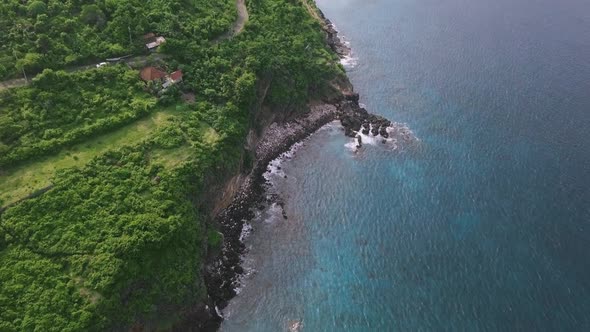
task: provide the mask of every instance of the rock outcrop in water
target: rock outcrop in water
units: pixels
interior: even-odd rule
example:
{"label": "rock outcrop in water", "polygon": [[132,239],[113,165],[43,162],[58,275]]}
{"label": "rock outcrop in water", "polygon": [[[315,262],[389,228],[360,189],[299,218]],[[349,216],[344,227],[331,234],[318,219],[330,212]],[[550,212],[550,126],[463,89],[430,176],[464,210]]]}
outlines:
{"label": "rock outcrop in water", "polygon": [[380,135],[386,138],[390,137],[386,129],[391,126],[392,122],[383,117],[369,113],[367,110],[359,106],[358,101],[349,101],[341,104],[341,109],[340,120],[345,130],[345,135],[351,137],[355,137],[359,131],[366,135],[372,134],[374,136]]}

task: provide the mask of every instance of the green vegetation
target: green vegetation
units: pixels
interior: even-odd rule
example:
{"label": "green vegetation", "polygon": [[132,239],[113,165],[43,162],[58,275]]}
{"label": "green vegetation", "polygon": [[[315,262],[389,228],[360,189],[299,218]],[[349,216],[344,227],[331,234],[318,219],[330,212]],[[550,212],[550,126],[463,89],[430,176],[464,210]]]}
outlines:
{"label": "green vegetation", "polygon": [[[195,117],[181,110],[166,118],[169,125],[151,126],[153,133],[137,144],[105,152],[82,168],[58,170],[53,180],[54,187],[44,195],[26,200],[4,212],[0,225],[2,231],[0,281],[3,286],[0,295],[0,305],[8,310],[0,311],[0,330],[41,330],[54,331],[102,330],[114,324],[130,324],[134,318],[154,316],[160,303],[172,308],[193,303],[203,297],[204,290],[200,281],[199,266],[207,238],[203,229],[203,217],[194,206],[190,197],[201,190],[202,177],[213,165],[222,163],[221,151],[216,143],[214,130]],[[185,123],[190,132],[180,130],[181,123]]]}
{"label": "green vegetation", "polygon": [[0,167],[10,165],[34,157],[57,151],[61,147],[80,141],[93,135],[113,129],[149,113],[156,104],[156,98],[143,91],[143,84],[137,78],[138,73],[123,66],[115,66],[75,73],[47,70],[35,78],[32,87],[5,90],[0,96],[2,103],[0,107]]}
{"label": "green vegetation", "polygon": [[[206,293],[200,273],[207,246],[215,250],[224,238],[207,221],[209,209],[199,197],[207,190],[202,186],[220,173],[239,171],[247,131],[254,125],[251,121],[261,102],[279,112],[297,110],[312,98],[322,96],[331,79],[343,73],[333,54],[327,49],[319,22],[310,15],[310,3],[294,0],[248,0],[249,21],[242,33],[230,39],[211,42],[231,28],[236,15],[235,1],[178,0],[24,1],[11,0],[0,3],[0,25],[7,33],[0,36],[0,76],[12,76],[19,69],[42,72],[30,86],[0,92],[0,205],[5,207],[36,190],[52,185],[47,191],[9,206],[0,217],[0,331],[80,331],[125,330],[142,323],[171,325],[177,314],[202,301]],[[159,96],[151,93],[135,71],[121,65],[76,72],[60,71],[67,65],[143,51],[143,34],[152,31],[167,37],[159,51],[168,55],[160,67],[184,71],[184,81]],[[194,93],[194,104],[182,104],[180,93]]]}
{"label": "green vegetation", "polygon": [[210,229],[208,233],[208,245],[210,248],[219,249],[221,246],[223,239],[223,235],[213,229]]}
{"label": "green vegetation", "polygon": [[193,302],[192,296],[202,296],[203,289],[198,283],[199,259],[202,255],[200,216],[187,198],[197,184],[187,185],[182,176],[196,169],[188,166],[173,173],[168,172],[162,167],[146,161],[146,154],[134,149],[125,149],[105,154],[82,170],[67,171],[60,174],[51,193],[24,202],[4,213],[1,227],[5,233],[0,271],[2,313],[0,329],[9,330],[73,331],[90,329],[103,330],[114,322],[127,322],[138,313],[149,314],[157,310],[156,304],[180,305]]}
{"label": "green vegetation", "polygon": [[142,36],[148,32],[156,32],[165,35],[172,40],[190,40],[206,41],[225,32],[236,16],[233,0],[209,1],[154,0],[150,1],[136,0],[105,0],[91,1],[85,0],[67,1],[57,0],[33,1],[5,0],[0,3],[0,46],[0,79],[19,74],[24,69],[28,74],[38,72],[45,68],[59,69],[68,66],[106,58],[146,52]]}
{"label": "green vegetation", "polygon": [[[96,157],[113,148],[136,144],[149,137],[149,133],[168,124],[174,117],[174,108],[169,108],[161,111],[157,111],[152,115],[108,133],[93,138],[73,146],[56,154],[37,161],[33,161],[10,169],[0,176],[0,199],[9,204],[51,184],[54,176],[58,171],[66,168],[83,166]],[[175,158],[169,158],[170,154],[167,149],[165,154],[158,155],[159,160],[169,162]]]}

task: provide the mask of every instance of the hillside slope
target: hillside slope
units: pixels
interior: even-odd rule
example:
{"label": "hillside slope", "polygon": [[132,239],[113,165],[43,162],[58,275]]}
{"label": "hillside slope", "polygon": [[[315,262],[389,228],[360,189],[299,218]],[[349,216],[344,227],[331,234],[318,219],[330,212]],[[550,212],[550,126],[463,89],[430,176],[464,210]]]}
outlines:
{"label": "hillside slope", "polygon": [[[0,91],[0,183],[12,183],[0,189],[0,309],[0,331],[81,331],[170,329],[208,301],[202,273],[205,258],[218,252],[221,238],[210,214],[224,184],[232,176],[249,169],[253,152],[245,150],[247,132],[260,130],[273,119],[283,119],[307,109],[306,104],[331,92],[330,81],[344,75],[333,52],[327,46],[320,22],[311,16],[304,2],[284,0],[247,0],[249,18],[241,33],[217,43],[213,42],[230,30],[238,17],[235,0],[217,1],[76,1],[63,3],[55,0],[23,2],[14,0],[0,4],[0,25],[11,31],[0,39],[14,54],[0,52],[0,76],[11,77],[22,71],[41,74],[28,86]],[[161,81],[142,82],[137,71],[122,64],[72,72],[61,71],[71,64],[81,64],[128,53],[148,55],[148,64],[166,73],[182,70],[183,80],[162,92]],[[157,51],[167,57],[150,57],[144,46],[144,35],[151,32],[167,39]],[[170,115],[155,125],[142,130],[145,119],[163,112]],[[16,33],[10,22],[24,28],[25,34]],[[35,177],[34,168],[43,164],[43,174]]]}

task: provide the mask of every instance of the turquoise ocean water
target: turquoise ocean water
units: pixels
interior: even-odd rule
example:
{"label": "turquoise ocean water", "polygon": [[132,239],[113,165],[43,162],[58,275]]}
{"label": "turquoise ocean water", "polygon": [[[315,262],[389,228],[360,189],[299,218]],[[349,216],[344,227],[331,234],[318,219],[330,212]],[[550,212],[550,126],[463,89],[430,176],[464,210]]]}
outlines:
{"label": "turquoise ocean water", "polygon": [[355,154],[335,123],[316,133],[268,175],[275,186],[270,190],[283,198],[288,219],[283,219],[279,205],[273,206],[252,222],[253,232],[244,240],[250,249],[244,260],[249,272],[238,295],[224,311],[223,331],[409,331],[590,331],[590,3],[586,0],[317,0],[321,8],[350,43],[355,55],[347,71],[368,110],[407,125],[419,142],[400,146],[368,145]]}

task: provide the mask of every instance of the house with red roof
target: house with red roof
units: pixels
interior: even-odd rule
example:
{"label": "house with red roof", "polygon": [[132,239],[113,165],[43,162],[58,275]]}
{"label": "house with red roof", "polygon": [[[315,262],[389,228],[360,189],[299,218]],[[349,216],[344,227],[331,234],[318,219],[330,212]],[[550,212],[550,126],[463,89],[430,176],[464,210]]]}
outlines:
{"label": "house with red roof", "polygon": [[182,71],[180,70],[178,70],[170,74],[170,80],[174,83],[176,83],[182,81],[183,75]]}
{"label": "house with red roof", "polygon": [[151,66],[147,67],[146,67],[141,70],[140,75],[141,79],[145,81],[145,82],[163,79],[163,78],[167,77],[167,73],[164,71],[155,67]]}
{"label": "house with red roof", "polygon": [[181,82],[183,78],[183,74],[181,70],[177,70],[169,74],[162,70],[152,66],[149,66],[142,69],[140,73],[141,79],[146,82],[154,81],[161,82],[164,90],[173,85]]}

